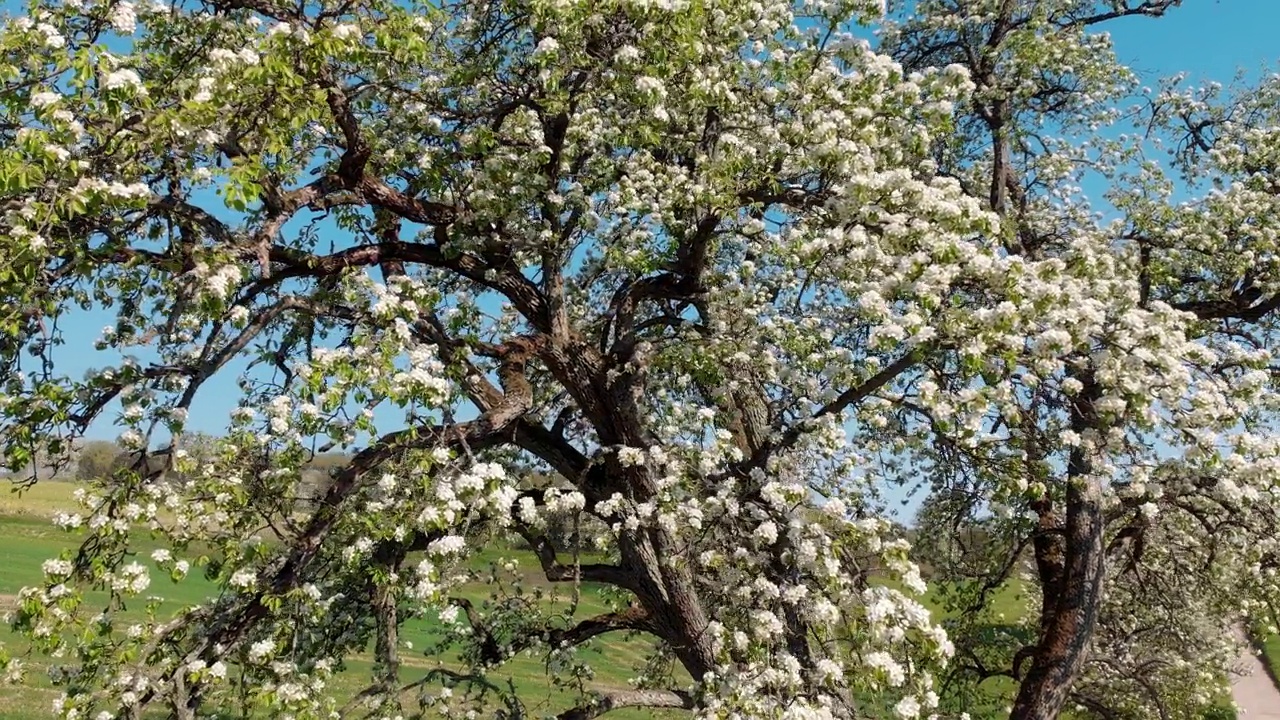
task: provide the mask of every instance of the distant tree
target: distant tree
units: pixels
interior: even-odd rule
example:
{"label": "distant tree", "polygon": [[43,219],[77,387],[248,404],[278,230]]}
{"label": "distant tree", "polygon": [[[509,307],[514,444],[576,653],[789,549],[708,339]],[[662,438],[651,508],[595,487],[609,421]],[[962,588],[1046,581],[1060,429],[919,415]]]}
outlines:
{"label": "distant tree", "polygon": [[123,449],[114,441],[92,440],[87,442],[78,450],[75,477],[79,480],[84,481],[101,480],[107,477],[118,467]]}
{"label": "distant tree", "polygon": [[118,478],[121,473],[126,473],[147,476],[169,469],[168,455],[152,453],[147,453],[140,450],[121,450],[112,458],[107,475],[97,479],[108,481]]}
{"label": "distant tree", "polygon": [[309,470],[330,474],[340,470],[350,464],[352,457],[347,454],[336,452],[326,452],[324,453],[319,453],[305,463],[304,467]]}
{"label": "distant tree", "polygon": [[[166,446],[159,452],[146,452],[141,449],[127,450],[112,442],[111,447],[116,451],[110,462],[107,471],[97,479],[112,479],[146,477],[165,471],[172,480],[184,480],[201,468],[211,467],[216,461],[220,448],[220,438],[206,433],[193,432],[183,434],[177,448]],[[170,461],[170,455],[176,452],[181,462]]]}
{"label": "distant tree", "polygon": [[352,459],[350,455],[338,452],[326,452],[317,454],[303,465],[301,469],[301,481],[298,494],[300,499],[304,502],[312,502],[324,492],[331,484],[336,474],[349,465]]}
{"label": "distant tree", "polygon": [[938,572],[950,575],[953,568],[979,557],[988,531],[977,513],[973,511],[974,499],[959,488],[941,488],[926,497],[914,517],[912,534],[914,557],[929,569],[929,577]]}

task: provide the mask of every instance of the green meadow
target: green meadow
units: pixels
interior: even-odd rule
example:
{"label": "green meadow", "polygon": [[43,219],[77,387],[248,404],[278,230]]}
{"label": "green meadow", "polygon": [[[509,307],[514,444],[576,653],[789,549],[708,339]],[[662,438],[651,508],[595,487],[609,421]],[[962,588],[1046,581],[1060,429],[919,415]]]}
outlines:
{"label": "green meadow", "polygon": [[[53,526],[49,519],[56,511],[73,509],[73,484],[49,481],[17,495],[0,489],[0,611],[12,609],[20,589],[42,582],[41,563],[75,545],[77,538]],[[617,633],[596,638],[582,653],[595,670],[594,689],[625,689],[643,663],[649,648],[646,640]],[[534,717],[567,709],[572,698],[551,683],[539,654],[526,654],[516,657],[489,678],[498,685],[518,687]],[[58,694],[49,684],[44,671],[50,660],[33,653],[25,657],[29,678],[24,686],[0,686],[0,720],[34,720],[51,717],[51,703]],[[423,650],[437,644],[442,636],[441,624],[433,617],[407,620],[400,630],[403,679],[411,681],[438,667],[457,667],[457,657],[427,655]],[[1008,679],[992,677],[966,698],[964,708],[976,720],[992,720],[1004,714],[1014,687]],[[550,587],[541,577],[535,557],[525,550],[493,549],[481,553],[472,560],[474,569],[482,570],[501,557],[517,559],[524,574],[521,581],[524,588],[558,594],[559,602],[568,602],[565,586]],[[157,570],[146,594],[162,596],[176,605],[200,602],[217,591],[197,570],[176,585]],[[1015,585],[996,595],[987,615],[990,624],[979,628],[984,633],[1014,632],[1012,624],[1025,610],[1028,601]],[[352,697],[367,685],[372,667],[371,653],[353,658],[331,683],[341,697]],[[583,585],[576,613],[583,617],[607,611],[608,605],[597,587]],[[12,655],[28,651],[28,643],[6,625],[0,626],[0,641]],[[636,710],[615,712],[608,717],[626,720],[679,717],[682,713]],[[940,589],[934,586],[923,600],[941,621],[948,621]],[[466,586],[460,594],[480,606],[488,597],[484,585]],[[138,535],[135,544],[141,559],[157,546],[145,535]],[[1280,660],[1280,640],[1273,640],[1268,647]],[[226,717],[242,717],[237,712]],[[128,622],[128,611],[121,619]]]}
{"label": "green meadow", "polygon": [[[53,481],[41,483],[17,496],[6,487],[0,493],[0,611],[11,611],[22,588],[42,582],[41,563],[76,545],[76,537],[53,526],[49,519],[56,511],[74,509],[73,484]],[[591,664],[596,674],[593,686],[603,689],[626,689],[647,655],[646,641],[638,638],[627,639],[618,634],[599,638],[586,647],[582,657]],[[534,713],[554,713],[571,706],[570,696],[552,686],[539,655],[519,655],[489,677],[496,685],[514,684]],[[58,693],[49,684],[43,670],[51,660],[34,654],[25,656],[28,682],[21,686],[0,685],[0,718],[7,720],[32,720],[51,717],[51,704]],[[402,675],[409,682],[437,667],[457,667],[455,656],[427,657],[422,650],[438,643],[442,637],[441,623],[435,618],[408,619],[400,630]],[[173,583],[157,570],[145,595],[163,597],[175,607],[203,601],[218,590],[196,570],[180,583]],[[528,589],[554,591],[534,572],[539,565],[531,552],[517,550],[483,551],[471,561],[477,571],[502,557],[517,559],[526,574],[521,581]],[[369,654],[353,658],[331,683],[342,697],[353,696],[368,685],[373,657]],[[597,587],[582,586],[576,613],[584,617],[608,611],[609,607]],[[19,655],[29,651],[29,643],[6,624],[0,627],[0,641],[11,655]],[[480,606],[489,597],[483,585],[465,587],[460,594]],[[157,545],[144,535],[138,535],[134,542],[141,562]],[[617,712],[614,717],[634,720],[659,716],[651,711],[640,713]],[[121,622],[144,617],[141,609],[122,613]],[[553,588],[562,602],[568,602],[568,587]]]}

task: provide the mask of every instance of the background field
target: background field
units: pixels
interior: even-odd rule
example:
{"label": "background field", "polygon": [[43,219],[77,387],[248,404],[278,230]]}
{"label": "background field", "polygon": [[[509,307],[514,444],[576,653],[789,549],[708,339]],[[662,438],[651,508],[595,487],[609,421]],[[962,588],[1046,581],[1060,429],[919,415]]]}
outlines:
{"label": "background field", "polygon": [[[19,495],[10,492],[11,484],[0,479],[0,612],[12,611],[21,588],[42,582],[41,563],[76,544],[76,538],[50,524],[50,517],[59,510],[74,510],[73,483],[45,481]],[[57,694],[44,677],[48,659],[33,655],[27,658],[28,682],[20,687],[0,685],[0,718],[7,720],[33,720],[51,717],[51,704]],[[625,689],[648,650],[642,640],[605,637],[594,642],[585,652],[597,674],[595,685],[603,689]],[[490,678],[503,685],[508,679],[544,712],[568,708],[567,696],[551,687],[540,658],[519,656]],[[400,649],[407,681],[433,667],[453,665],[454,657],[425,657],[421,651],[441,639],[441,626],[435,618],[409,619],[401,629],[400,638],[415,649]],[[176,605],[199,602],[216,592],[216,588],[196,571],[176,585],[156,571],[146,595],[160,595]],[[371,674],[371,655],[349,661],[347,671],[338,675],[332,684],[349,697],[365,687]],[[521,567],[530,570],[539,566],[531,553],[518,550],[483,552],[472,561],[478,570],[502,556],[519,559]],[[586,617],[609,609],[597,588],[584,584],[577,613]],[[5,622],[0,628],[0,641],[11,654],[25,653],[30,645]],[[141,561],[158,545],[142,534],[134,539]],[[482,586],[466,587],[460,594],[480,605],[488,596]],[[613,716],[635,720],[659,715],[618,712]],[[530,586],[538,585],[539,577],[530,572],[523,581]],[[128,621],[131,613],[124,613],[121,620]]]}
{"label": "background field", "polygon": [[[74,483],[45,481],[19,495],[9,492],[10,484],[0,479],[0,613],[12,608],[20,588],[42,582],[41,563],[75,544],[76,538],[54,527],[49,520],[56,511],[73,509]],[[584,651],[596,672],[594,687],[601,689],[624,689],[635,675],[648,649],[646,640],[613,634],[596,640]],[[28,658],[28,683],[20,687],[0,685],[0,718],[7,720],[35,720],[49,717],[57,692],[50,687],[44,671],[49,659],[33,655]],[[539,656],[519,656],[491,678],[501,684],[512,681],[537,714],[559,711],[570,704],[567,696],[552,687]],[[408,620],[401,630],[401,639],[414,647],[400,650],[407,681],[434,667],[454,665],[455,657],[428,657],[421,651],[441,638],[441,625],[433,618]],[[196,572],[180,583],[172,584],[156,571],[147,595],[160,595],[177,604],[197,603],[215,592],[215,587]],[[967,709],[975,720],[991,720],[1004,715],[1013,687],[1010,681],[994,678],[985,682]],[[497,549],[481,553],[472,562],[478,570],[501,557],[516,558],[526,573],[522,582],[533,588],[542,582],[536,559],[525,550]],[[347,671],[338,675],[332,683],[344,696],[354,695],[367,684],[372,666],[368,655],[349,661]],[[992,617],[1013,622],[1026,609],[1026,600],[1016,587],[1008,587],[995,598]],[[598,588],[584,584],[578,614],[584,617],[608,610]],[[0,641],[13,655],[27,651],[28,643],[5,623],[0,628]],[[640,710],[610,714],[610,718],[633,720],[682,717],[683,713]],[[486,599],[486,590],[478,584],[459,593],[478,604]],[[1280,638],[1271,638],[1266,645],[1271,662],[1280,662]],[[143,559],[155,545],[147,536],[137,536],[136,545]],[[924,600],[944,620],[936,587]]]}

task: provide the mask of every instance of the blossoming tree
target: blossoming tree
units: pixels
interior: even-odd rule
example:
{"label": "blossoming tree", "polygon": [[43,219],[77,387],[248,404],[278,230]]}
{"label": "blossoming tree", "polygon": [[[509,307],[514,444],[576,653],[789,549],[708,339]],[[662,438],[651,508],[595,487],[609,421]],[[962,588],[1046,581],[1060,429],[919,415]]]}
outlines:
{"label": "blossoming tree", "polygon": [[[218,0],[199,3],[39,2],[0,34],[4,230],[3,441],[9,465],[57,452],[112,409],[137,470],[81,497],[86,510],[58,520],[87,534],[78,552],[46,564],[47,583],[23,593],[16,623],[56,658],[62,717],[203,717],[240,703],[277,717],[464,715],[594,717],[627,707],[688,709],[705,718],[924,717],[939,713],[938,678],[962,679],[995,648],[975,645],[948,667],[954,646],[917,599],[925,585],[873,500],[877,488],[906,479],[966,488],[999,518],[977,583],[1003,583],[1024,547],[1033,546],[1042,604],[1030,643],[1007,660],[1019,687],[1013,717],[1054,718],[1069,701],[1101,713],[1211,688],[1218,674],[1124,666],[1152,647],[1140,626],[1170,607],[1187,615],[1169,634],[1210,628],[1267,591],[1275,541],[1264,536],[1276,446],[1268,430],[1275,143],[1263,92],[1231,100],[1167,90],[1150,107],[1152,126],[1190,140],[1179,159],[1190,183],[1207,175],[1228,181],[1198,204],[1170,205],[1166,177],[1126,139],[1073,142],[1109,121],[1130,80],[1094,27],[1115,16],[1162,13],[1173,1],[1000,0],[920,1],[910,17],[887,21],[880,52],[857,35],[887,11],[873,2],[444,2]],[[604,587],[615,607],[596,616],[528,601],[506,565],[479,574],[469,559],[508,533],[524,538],[547,585]],[[130,551],[133,527],[148,528],[167,545],[151,561],[180,584],[197,563],[221,592],[190,607],[146,600],[148,621],[118,628],[119,611],[159,585]],[[181,432],[211,379],[240,371],[241,400],[223,442],[194,462]],[[83,379],[58,373],[66,321],[83,307],[116,314],[98,344],[126,358]],[[631,689],[595,686],[584,646],[607,633],[639,635],[650,654]],[[442,616],[461,660],[429,671],[404,662],[400,627],[419,615]],[[490,678],[517,655],[540,657],[564,691],[549,708]],[[1100,223],[1074,188],[1086,163],[1112,181],[1123,221]],[[332,448],[353,453],[318,498],[296,502],[307,462]],[[367,687],[350,700],[329,686],[337,666],[371,646],[376,661]],[[476,580],[493,586],[484,608],[457,593]],[[1202,659],[1222,659],[1221,645],[1187,635]],[[1194,578],[1212,576],[1220,591],[1193,593]],[[1130,685],[1167,677],[1154,695]]]}
{"label": "blossoming tree", "polygon": [[[953,63],[965,67],[976,87],[955,116],[958,130],[938,156],[998,216],[1006,254],[1024,261],[1018,273],[1060,268],[1000,303],[973,311],[1014,317],[1017,349],[975,337],[945,362],[931,362],[931,375],[893,399],[891,419],[900,434],[914,433],[919,463],[898,472],[922,475],[935,493],[919,535],[930,546],[956,623],[951,634],[959,652],[944,681],[946,699],[961,707],[975,699],[974,687],[992,676],[1012,679],[1018,686],[1012,717],[1052,718],[1066,705],[1090,717],[1197,717],[1213,700],[1237,653],[1230,624],[1264,613],[1274,597],[1276,441],[1274,431],[1275,270],[1277,79],[1270,76],[1255,87],[1187,87],[1181,78],[1144,79],[1116,62],[1105,27],[1121,17],[1161,17],[1180,1],[920,2],[886,31],[884,49],[912,70]],[[1028,586],[1036,611],[1021,619],[994,617],[994,591],[1012,581]]]}

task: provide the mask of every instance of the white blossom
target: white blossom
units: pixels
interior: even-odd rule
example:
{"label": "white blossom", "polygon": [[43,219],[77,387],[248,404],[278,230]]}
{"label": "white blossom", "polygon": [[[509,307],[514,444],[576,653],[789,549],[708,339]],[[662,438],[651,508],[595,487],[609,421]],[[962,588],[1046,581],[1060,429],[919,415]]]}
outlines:
{"label": "white blossom", "polygon": [[31,94],[29,102],[34,109],[43,109],[56,104],[62,99],[62,95],[55,91],[39,91]]}
{"label": "white blossom", "polygon": [[137,24],[137,17],[133,3],[127,1],[121,0],[113,6],[110,16],[110,23],[115,31],[123,35],[131,35],[136,32]]}
{"label": "white blossom", "polygon": [[261,662],[275,652],[276,648],[276,643],[268,639],[264,639],[255,642],[251,644],[248,652],[249,659],[254,662]]}
{"label": "white blossom", "polygon": [[552,37],[548,36],[540,40],[535,48],[533,53],[535,57],[540,56],[554,55],[558,50],[560,46],[557,40]]}
{"label": "white blossom", "polygon": [[141,94],[144,90],[141,79],[137,72],[131,69],[123,68],[111,72],[107,74],[103,82],[104,89],[108,90],[129,89]]}

